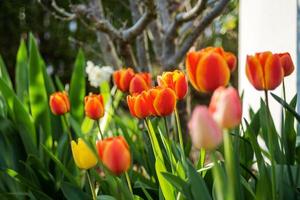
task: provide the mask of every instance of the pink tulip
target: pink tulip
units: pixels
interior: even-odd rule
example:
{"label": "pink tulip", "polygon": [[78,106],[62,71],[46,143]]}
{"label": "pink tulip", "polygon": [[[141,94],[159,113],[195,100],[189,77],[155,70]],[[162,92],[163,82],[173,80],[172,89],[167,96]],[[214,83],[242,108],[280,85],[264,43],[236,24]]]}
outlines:
{"label": "pink tulip", "polygon": [[215,149],[222,141],[223,136],[221,130],[218,125],[213,118],[207,107],[203,106],[197,106],[194,110],[191,118],[188,124],[193,145],[198,149],[203,148],[209,150]]}
{"label": "pink tulip", "polygon": [[232,87],[224,88],[226,87],[219,87],[213,94],[209,107],[209,110],[213,117],[222,129],[223,128],[232,128],[240,124],[242,116],[242,107],[240,98],[238,94],[237,90]]}

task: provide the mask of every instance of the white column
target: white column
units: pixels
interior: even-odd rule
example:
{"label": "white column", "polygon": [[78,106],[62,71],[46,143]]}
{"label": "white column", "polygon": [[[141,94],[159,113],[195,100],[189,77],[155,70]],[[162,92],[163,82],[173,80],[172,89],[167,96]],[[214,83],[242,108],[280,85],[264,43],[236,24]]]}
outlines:
{"label": "white column", "polygon": [[[297,24],[297,4],[296,0],[240,0],[239,21],[239,90],[244,92],[244,104],[243,109],[245,118],[248,118],[249,105],[256,111],[259,109],[260,97],[264,97],[263,92],[255,90],[246,77],[245,72],[246,55],[268,50],[274,52],[290,52],[296,68]],[[288,102],[296,93],[296,70],[293,74],[285,79]],[[280,106],[270,95],[270,108],[278,131],[280,127]],[[276,94],[282,96],[282,88],[280,85],[276,90],[272,91]]]}

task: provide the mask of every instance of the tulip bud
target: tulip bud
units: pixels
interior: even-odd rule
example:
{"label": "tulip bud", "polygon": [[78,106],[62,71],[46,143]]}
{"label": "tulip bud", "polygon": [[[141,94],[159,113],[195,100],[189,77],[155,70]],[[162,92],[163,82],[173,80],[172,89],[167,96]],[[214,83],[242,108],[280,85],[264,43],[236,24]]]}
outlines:
{"label": "tulip bud", "polygon": [[142,93],[140,92],[147,90],[151,87],[151,77],[150,73],[138,73],[140,74],[135,74],[135,76],[131,79],[129,88],[130,94],[138,93]]}
{"label": "tulip bud", "polygon": [[114,174],[119,175],[124,172],[125,172],[129,169],[131,161],[131,157],[128,144],[127,143],[125,139],[121,136],[107,138],[103,140],[98,140],[96,143],[96,147],[98,151],[98,154],[100,159],[107,168],[114,173]]}
{"label": "tulip bud", "polygon": [[55,92],[50,96],[50,100],[49,102],[50,108],[53,114],[58,115],[62,115],[70,111],[70,104],[68,96],[66,92]]}
{"label": "tulip bud", "polygon": [[183,72],[179,71],[180,70],[176,70],[172,72],[165,72],[160,76],[157,77],[158,85],[164,87],[168,87],[174,91],[177,97],[177,99],[181,100],[182,99],[186,96],[188,88],[188,85],[186,77]]}
{"label": "tulip bud", "polygon": [[222,128],[232,128],[240,124],[242,116],[242,106],[240,98],[238,94],[237,90],[232,87],[227,88],[223,87],[219,87],[213,94],[209,107],[209,110],[215,120],[219,125]]}
{"label": "tulip bud", "polygon": [[100,118],[104,116],[104,106],[103,99],[102,95],[90,94],[89,95],[85,97],[85,112],[86,116],[90,118],[95,120],[99,120]]}
{"label": "tulip bud", "polygon": [[127,101],[130,112],[132,115],[133,116],[139,118],[144,118],[150,116],[149,104],[148,104],[146,96],[148,94],[144,91],[140,94],[128,95],[127,97]]}
{"label": "tulip bud", "polygon": [[81,169],[85,169],[85,170],[89,169],[93,167],[97,164],[98,161],[97,158],[90,148],[87,145],[80,137],[77,144],[75,141],[72,141],[71,143],[71,147],[74,160],[76,165]]}
{"label": "tulip bud", "polygon": [[236,65],[236,57],[232,53],[226,52],[220,47],[215,48],[213,47],[209,47],[196,52],[192,51],[187,54],[186,62],[186,66],[189,79],[191,83],[195,89],[201,92],[212,92],[220,86],[225,86],[228,84],[230,77],[230,73],[235,69]]}
{"label": "tulip bud", "polygon": [[246,69],[246,74],[251,84],[258,90],[273,90],[278,86],[279,86],[282,81],[284,75],[284,71],[280,61],[280,58],[278,54],[273,54],[270,52],[264,52],[260,53],[257,53],[253,56],[249,55],[247,56]]}
{"label": "tulip bud", "polygon": [[284,71],[284,76],[287,76],[291,74],[294,70],[294,65],[290,55],[287,51],[286,53],[282,53],[278,54],[280,58],[280,61]]}
{"label": "tulip bud", "polygon": [[203,148],[207,150],[212,150],[214,149],[222,142],[223,136],[220,128],[211,115],[206,106],[197,106],[194,110],[192,114],[192,116],[188,124],[189,131],[193,145],[198,149]]}
{"label": "tulip bud", "polygon": [[123,92],[127,92],[129,91],[129,87],[131,80],[134,76],[135,75],[133,70],[132,68],[128,68],[126,69],[122,69],[114,72],[113,75],[114,82],[115,84],[118,88],[120,90]]}

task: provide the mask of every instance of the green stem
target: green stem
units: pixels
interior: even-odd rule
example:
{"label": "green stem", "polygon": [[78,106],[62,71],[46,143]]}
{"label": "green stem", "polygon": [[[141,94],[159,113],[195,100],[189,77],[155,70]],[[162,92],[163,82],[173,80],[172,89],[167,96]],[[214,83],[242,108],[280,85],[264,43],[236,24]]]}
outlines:
{"label": "green stem", "polygon": [[101,141],[103,138],[103,136],[100,125],[99,126],[99,121],[97,120],[94,121],[96,122],[99,132],[98,137]]}
{"label": "green stem", "polygon": [[283,84],[282,83],[283,87],[283,94],[284,100],[286,103],[286,96],[285,83],[284,78],[282,82]]}
{"label": "green stem", "polygon": [[276,164],[274,160],[275,158],[274,150],[274,146],[272,142],[273,140],[273,135],[270,129],[270,118],[271,116],[269,106],[268,95],[268,91],[266,90],[264,90],[265,95],[265,99],[267,107],[267,114],[266,112],[267,118],[268,136],[269,150],[270,154],[271,168],[271,175],[272,193],[272,199],[276,199],[276,179],[275,168],[275,164]]}
{"label": "green stem", "polygon": [[98,199],[96,197],[95,190],[92,183],[90,178],[89,171],[87,171],[87,174],[86,172],[88,180],[90,188],[90,189],[92,193],[93,200],[94,200]]}
{"label": "green stem", "polygon": [[225,181],[224,172],[223,172],[221,167],[218,162],[216,157],[216,153],[217,152],[213,151],[211,153],[211,158],[214,164],[212,171],[213,173],[213,177],[215,181],[216,188],[216,192],[217,198],[215,199],[225,199],[225,195],[226,185]]}
{"label": "green stem", "polygon": [[133,192],[130,181],[129,176],[127,171],[126,170],[125,174],[128,186],[129,189],[132,194],[133,194]]}
{"label": "green stem", "polygon": [[62,117],[64,125],[65,124],[67,131],[70,142],[72,141],[72,137],[69,125],[68,126],[66,115],[63,115]]}
{"label": "green stem", "polygon": [[165,117],[163,117],[165,127],[166,135],[166,136],[170,135],[168,134],[169,132],[168,123],[167,122],[167,118]]}
{"label": "green stem", "polygon": [[236,178],[236,174],[234,168],[235,161],[234,160],[233,150],[232,145],[231,136],[228,131],[229,130],[224,130],[224,145],[225,161],[225,165],[228,178],[228,194],[227,198],[230,199],[235,199],[235,195],[234,190],[236,184],[235,182]]}
{"label": "green stem", "polygon": [[175,107],[175,115],[177,127],[177,129],[179,140],[180,146],[183,154],[184,156],[184,150],[183,141],[181,128],[180,121],[178,113],[177,107]]}

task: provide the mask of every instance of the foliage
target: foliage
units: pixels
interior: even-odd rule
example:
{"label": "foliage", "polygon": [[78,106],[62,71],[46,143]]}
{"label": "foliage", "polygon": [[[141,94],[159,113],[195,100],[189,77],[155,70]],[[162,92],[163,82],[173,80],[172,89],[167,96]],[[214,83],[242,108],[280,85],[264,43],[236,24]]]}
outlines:
{"label": "foliage", "polygon": [[[202,149],[199,155],[199,161],[192,162],[189,158],[190,152],[189,144],[185,143],[183,151],[176,138],[176,122],[172,116],[167,118],[166,123],[173,126],[166,127],[163,118],[155,117],[144,120],[133,119],[126,111],[118,108],[118,104],[123,100],[122,95],[112,87],[110,94],[105,96],[106,110],[106,117],[101,118],[101,126],[104,136],[113,135],[123,135],[130,147],[132,158],[132,167],[128,172],[130,181],[133,187],[133,193],[130,192],[125,175],[115,176],[100,163],[96,168],[90,170],[92,182],[97,182],[97,199],[171,199],[295,199],[299,198],[300,178],[300,144],[295,124],[299,122],[300,116],[295,110],[297,100],[295,95],[291,102],[287,102],[273,94],[272,95],[282,106],[284,112],[283,116],[281,136],[277,132],[265,102],[261,99],[261,108],[256,112],[252,112],[250,121],[245,120],[240,127],[228,130],[224,143],[216,152],[206,152]],[[70,127],[73,138],[83,138],[94,151],[95,139],[98,132],[92,121],[82,116],[83,109],[80,103],[86,93],[83,70],[85,57],[80,49],[75,63],[70,86],[70,97],[78,112],[71,112],[65,119],[51,114],[48,105],[48,96],[55,91],[64,89],[59,79],[53,81],[46,72],[45,63],[39,52],[35,39],[31,35],[28,42],[28,47],[22,40],[17,57],[17,70],[18,78],[15,83],[15,89],[3,63],[5,62],[0,62],[0,167],[0,193],[1,199],[91,199],[92,194],[85,175],[88,171],[80,171],[76,166],[72,157],[67,133]],[[110,91],[109,84],[105,83],[100,90]],[[266,147],[262,149],[261,142],[265,143]]]}

